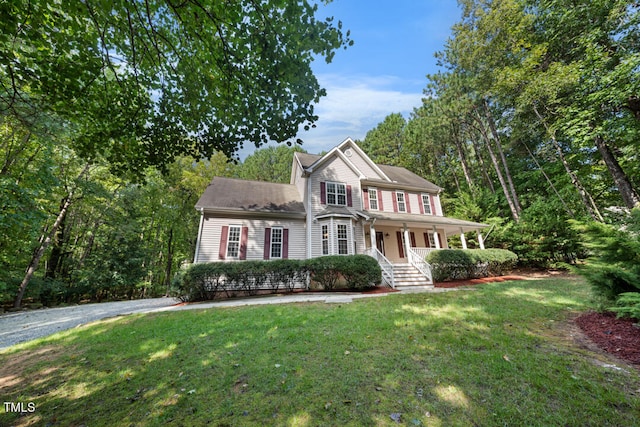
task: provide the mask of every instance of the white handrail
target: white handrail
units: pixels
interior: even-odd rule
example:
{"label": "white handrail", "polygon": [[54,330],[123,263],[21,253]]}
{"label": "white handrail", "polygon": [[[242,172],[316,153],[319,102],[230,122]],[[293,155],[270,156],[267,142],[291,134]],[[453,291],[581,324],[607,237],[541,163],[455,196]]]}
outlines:
{"label": "white handrail", "polygon": [[424,257],[417,251],[413,250],[417,248],[409,248],[408,259],[410,264],[414,266],[417,269],[427,278],[428,282],[432,284],[433,280],[431,272],[431,266],[426,262]]}
{"label": "white handrail", "polygon": [[391,288],[395,289],[394,272],[392,263],[376,248],[372,247],[367,250],[367,254],[377,260],[377,261],[381,267],[383,279],[387,284],[391,286]]}

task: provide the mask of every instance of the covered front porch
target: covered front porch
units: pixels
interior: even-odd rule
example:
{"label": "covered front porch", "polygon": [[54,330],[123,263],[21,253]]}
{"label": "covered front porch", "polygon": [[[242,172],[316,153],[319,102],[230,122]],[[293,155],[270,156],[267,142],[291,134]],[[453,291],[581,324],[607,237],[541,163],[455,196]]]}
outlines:
{"label": "covered front porch", "polygon": [[[405,276],[407,269],[414,270],[426,278],[426,284],[433,284],[430,267],[424,259],[430,252],[436,250],[449,249],[448,238],[454,235],[459,236],[460,248],[466,249],[470,247],[485,249],[482,231],[488,225],[445,217],[431,216],[419,217],[415,215],[384,213],[379,213],[363,223],[363,233],[365,237],[366,252],[377,259],[383,270],[383,277],[390,286],[395,288],[398,284],[395,276],[400,272]],[[472,246],[467,242],[467,238],[472,232],[475,238]],[[411,283],[419,283],[415,279]]]}

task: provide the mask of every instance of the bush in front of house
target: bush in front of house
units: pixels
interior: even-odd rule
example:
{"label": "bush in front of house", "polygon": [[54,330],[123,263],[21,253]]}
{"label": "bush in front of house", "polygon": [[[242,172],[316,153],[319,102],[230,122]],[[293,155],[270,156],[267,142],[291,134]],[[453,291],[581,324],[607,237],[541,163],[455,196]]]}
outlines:
{"label": "bush in front of house", "polygon": [[503,275],[514,267],[517,261],[517,255],[510,251],[502,249],[469,249],[465,250],[455,249],[445,250],[433,251],[426,257],[426,261],[430,264],[434,281],[461,280],[472,278]]}
{"label": "bush in front of house", "polygon": [[231,296],[237,294],[254,295],[260,292],[291,292],[297,287],[306,286],[308,275],[322,290],[334,290],[342,281],[348,289],[361,289],[381,283],[381,270],[375,259],[365,255],[354,255],[352,256],[326,256],[309,260],[291,260],[287,259],[266,261],[218,262],[191,265],[177,273],[172,283],[175,296],[185,302],[212,300],[221,295]]}
{"label": "bush in front of house", "polygon": [[308,260],[306,262],[311,281],[317,284],[321,289],[329,291],[335,289],[342,279],[344,281],[345,287],[349,289],[362,289],[376,285],[380,283],[382,279],[382,274],[380,266],[375,259],[367,255],[358,255],[346,256],[336,255],[334,256],[325,256]]}

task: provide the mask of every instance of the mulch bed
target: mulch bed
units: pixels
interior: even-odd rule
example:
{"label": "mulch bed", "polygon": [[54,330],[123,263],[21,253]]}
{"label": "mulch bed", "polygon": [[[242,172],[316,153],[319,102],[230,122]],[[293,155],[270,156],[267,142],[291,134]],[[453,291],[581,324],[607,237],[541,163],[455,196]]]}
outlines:
{"label": "mulch bed", "polygon": [[510,275],[504,276],[489,277],[473,279],[463,280],[444,282],[435,283],[435,288],[453,288],[463,286],[470,286],[480,284],[495,282],[500,282],[518,280],[526,280],[528,277],[516,275]]}
{"label": "mulch bed", "polygon": [[640,327],[637,326],[632,319],[624,318],[617,319],[614,313],[606,312],[602,313],[594,312],[589,312],[579,316],[575,321],[586,336],[600,348],[608,353],[612,354],[619,358],[636,365],[640,365]]}

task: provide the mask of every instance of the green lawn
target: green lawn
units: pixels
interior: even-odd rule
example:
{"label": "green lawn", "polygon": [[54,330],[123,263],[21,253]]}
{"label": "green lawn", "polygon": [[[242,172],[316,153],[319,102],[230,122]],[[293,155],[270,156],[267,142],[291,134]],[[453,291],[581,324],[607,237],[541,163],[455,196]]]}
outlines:
{"label": "green lawn", "polygon": [[0,407],[0,425],[103,426],[207,425],[252,426],[382,425],[435,426],[490,426],[494,425],[631,426],[640,424],[640,377],[637,369],[618,363],[622,371],[594,363],[599,356],[576,345],[570,336],[568,318],[590,308],[589,286],[579,279],[551,279],[488,284],[469,290],[436,294],[390,295],[341,305],[305,304],[203,310],[131,316],[104,321],[0,352],[0,385],[4,401],[35,402],[36,410],[19,418]]}

